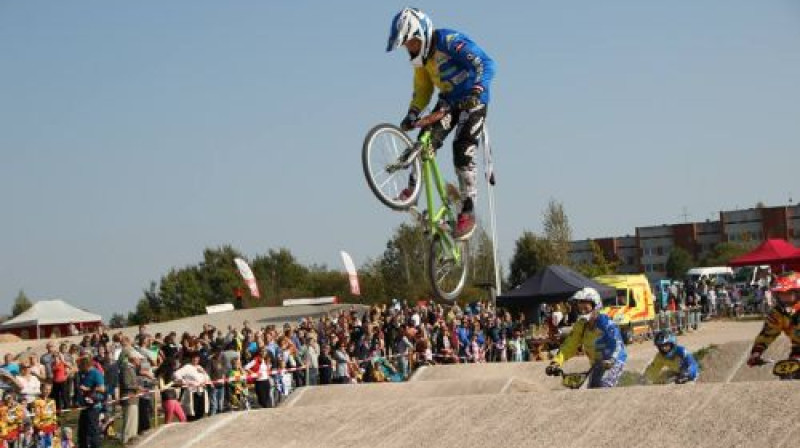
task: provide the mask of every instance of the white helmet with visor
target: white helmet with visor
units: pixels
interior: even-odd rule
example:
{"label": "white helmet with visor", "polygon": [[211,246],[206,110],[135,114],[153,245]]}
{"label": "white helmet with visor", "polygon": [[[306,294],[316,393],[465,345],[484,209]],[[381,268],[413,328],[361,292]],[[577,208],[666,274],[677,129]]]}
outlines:
{"label": "white helmet with visor", "polygon": [[386,51],[390,52],[412,39],[419,39],[421,45],[419,51],[415,54],[410,54],[412,66],[421,67],[427,59],[430,52],[430,44],[433,34],[433,24],[426,14],[415,8],[405,8],[397,14],[396,14],[392,21]]}

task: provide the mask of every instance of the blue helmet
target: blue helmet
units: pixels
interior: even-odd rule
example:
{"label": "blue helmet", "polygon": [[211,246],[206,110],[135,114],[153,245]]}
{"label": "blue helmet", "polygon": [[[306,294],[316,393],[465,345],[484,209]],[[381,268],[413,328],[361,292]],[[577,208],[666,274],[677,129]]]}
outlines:
{"label": "blue helmet", "polygon": [[[655,336],[654,343],[665,356],[670,357],[674,353],[677,346],[677,340],[675,335],[671,331],[667,330],[659,331]],[[667,345],[671,345],[672,346],[669,351],[665,353],[661,348]]]}
{"label": "blue helmet", "polygon": [[415,8],[405,8],[396,14],[392,21],[386,51],[390,52],[412,39],[419,39],[421,44],[421,50],[415,55],[411,55],[411,62],[413,66],[422,66],[427,59],[430,52],[430,43],[432,39],[433,31],[433,24],[426,14]]}

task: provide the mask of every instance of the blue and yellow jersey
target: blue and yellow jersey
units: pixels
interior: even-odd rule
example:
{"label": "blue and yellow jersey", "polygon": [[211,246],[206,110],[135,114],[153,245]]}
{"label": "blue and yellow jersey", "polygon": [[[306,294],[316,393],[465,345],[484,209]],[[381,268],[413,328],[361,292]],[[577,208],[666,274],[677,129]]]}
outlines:
{"label": "blue and yellow jersey", "polygon": [[441,98],[453,105],[468,96],[473,90],[480,93],[480,99],[483,104],[488,104],[490,97],[489,87],[495,71],[494,61],[477,45],[467,36],[457,31],[446,29],[434,30],[431,53],[422,67],[415,68],[414,75],[414,90],[410,108],[419,112],[426,108],[433,95],[434,87],[439,90]]}
{"label": "blue and yellow jersey", "polygon": [[673,354],[669,357],[665,356],[659,351],[644,372],[645,377],[652,382],[657,382],[663,370],[667,368],[667,372],[683,376],[693,381],[696,380],[699,372],[699,367],[697,362],[692,354],[682,346],[676,346]]}
{"label": "blue and yellow jersey", "polygon": [[753,351],[764,352],[770,344],[783,332],[790,338],[793,353],[800,352],[800,303],[797,303],[791,313],[787,312],[783,306],[777,306],[772,308],[767,315],[762,330],[756,338],[754,344]]}
{"label": "blue and yellow jersey", "polygon": [[577,353],[581,346],[592,364],[606,360],[614,360],[618,362],[626,362],[627,356],[620,330],[613,321],[606,314],[598,314],[591,326],[585,319],[580,319],[574,324],[570,333],[562,344],[553,361],[560,366]]}

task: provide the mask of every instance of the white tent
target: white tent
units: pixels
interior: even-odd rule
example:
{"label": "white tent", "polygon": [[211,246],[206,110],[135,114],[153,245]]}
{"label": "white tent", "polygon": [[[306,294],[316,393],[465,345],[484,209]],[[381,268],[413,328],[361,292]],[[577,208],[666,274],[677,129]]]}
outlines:
{"label": "white tent", "polygon": [[40,301],[34,304],[27,310],[15,317],[0,324],[0,332],[11,330],[12,333],[20,333],[23,329],[28,330],[30,336],[41,337],[42,327],[63,327],[71,325],[82,326],[81,324],[99,324],[102,320],[101,316],[77,308],[61,300],[51,300],[47,301]]}

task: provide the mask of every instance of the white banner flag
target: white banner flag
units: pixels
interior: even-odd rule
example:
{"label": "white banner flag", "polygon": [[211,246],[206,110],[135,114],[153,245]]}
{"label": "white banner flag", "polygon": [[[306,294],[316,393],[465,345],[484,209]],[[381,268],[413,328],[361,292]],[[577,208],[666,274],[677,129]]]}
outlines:
{"label": "white banner flag", "polygon": [[240,258],[235,258],[234,261],[240,273],[246,284],[250,290],[252,296],[256,298],[260,298],[260,295],[256,279],[252,271],[247,262]]}
{"label": "white banner flag", "polygon": [[360,296],[360,291],[357,273],[357,271],[351,257],[348,253],[344,251],[340,251],[341,256],[346,270],[348,274],[350,285],[352,295]]}

